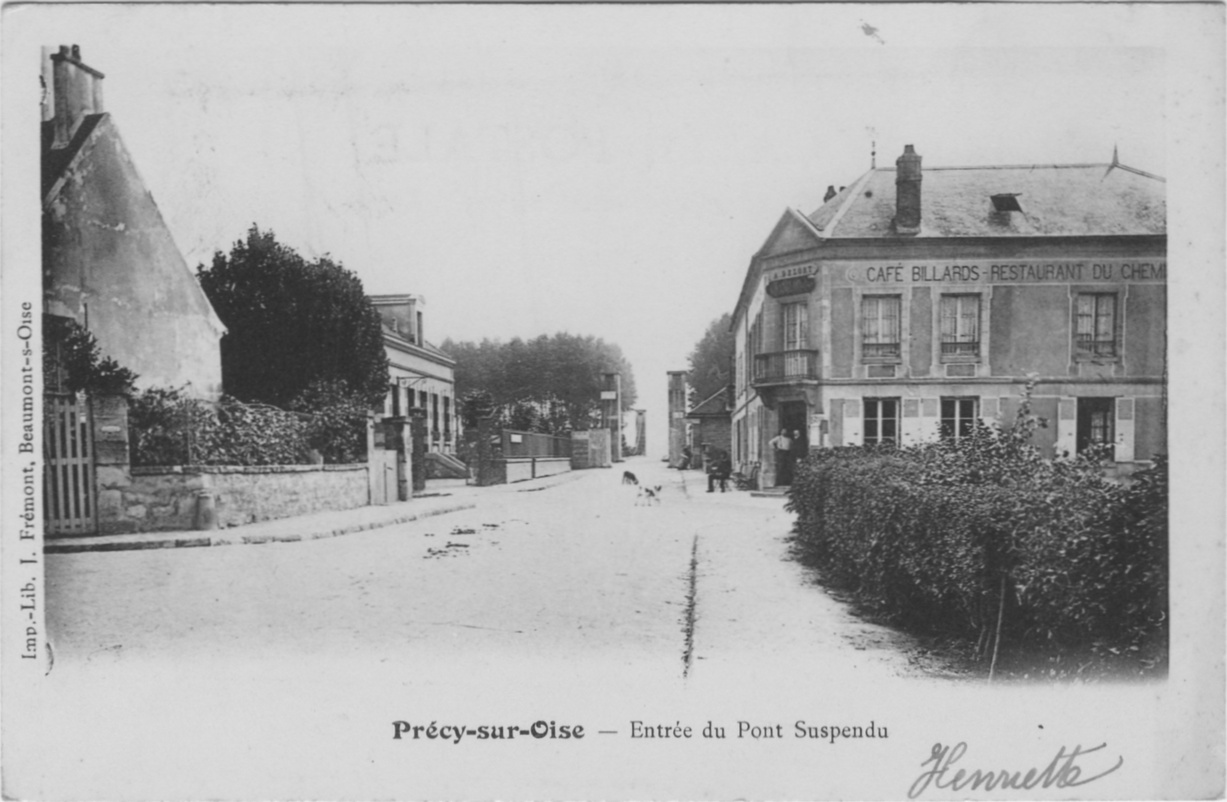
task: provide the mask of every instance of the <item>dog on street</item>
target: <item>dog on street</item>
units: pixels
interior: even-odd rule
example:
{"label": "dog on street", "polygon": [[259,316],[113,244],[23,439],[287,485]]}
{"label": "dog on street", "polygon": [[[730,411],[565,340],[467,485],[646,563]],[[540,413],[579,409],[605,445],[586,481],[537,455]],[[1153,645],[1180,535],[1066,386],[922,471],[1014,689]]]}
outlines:
{"label": "dog on street", "polygon": [[644,486],[640,486],[636,501],[636,506],[641,505],[648,506],[652,504],[659,504],[662,485],[657,485],[652,487]]}

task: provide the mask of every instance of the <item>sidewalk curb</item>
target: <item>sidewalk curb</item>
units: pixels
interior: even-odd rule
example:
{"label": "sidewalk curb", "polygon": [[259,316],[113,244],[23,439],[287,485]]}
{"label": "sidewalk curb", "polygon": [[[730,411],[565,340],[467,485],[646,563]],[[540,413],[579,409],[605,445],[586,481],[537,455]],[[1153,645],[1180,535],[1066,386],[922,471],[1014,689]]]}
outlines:
{"label": "sidewalk curb", "polygon": [[225,533],[213,535],[176,536],[170,533],[164,539],[126,542],[80,542],[44,541],[44,554],[120,551],[171,548],[184,548],[241,545],[256,545],[278,542],[286,543],[323,539],[398,525],[426,518],[474,508],[478,505],[474,501],[454,504],[439,508],[406,514],[384,520],[349,525],[303,534],[278,534],[230,535]]}

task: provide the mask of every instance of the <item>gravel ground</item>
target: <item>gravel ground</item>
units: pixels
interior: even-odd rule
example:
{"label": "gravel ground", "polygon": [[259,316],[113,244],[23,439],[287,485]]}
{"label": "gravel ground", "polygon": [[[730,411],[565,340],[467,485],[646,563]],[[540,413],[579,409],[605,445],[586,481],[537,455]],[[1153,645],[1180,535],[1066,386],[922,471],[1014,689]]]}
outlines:
{"label": "gravel ground", "polygon": [[[706,494],[704,477],[641,458],[627,463],[644,484],[662,485],[659,504],[641,504],[635,487],[621,484],[621,470],[592,471],[540,492],[484,491],[478,508],[379,530],[305,542],[46,556],[48,626],[57,659],[47,678],[19,696],[6,696],[14,720],[34,721],[6,743],[6,793],[21,798],[314,798],[813,798],[863,795],[862,780],[833,774],[815,755],[873,754],[892,767],[880,781],[896,797],[931,744],[902,725],[936,719],[936,708],[920,709],[920,687],[974,689],[932,678],[907,637],[857,619],[786,558],[789,519],[779,498],[753,498],[748,493]],[[586,725],[589,735],[581,744],[535,741],[451,746],[391,739],[393,721],[527,725],[539,720]],[[796,721],[889,725],[892,738],[833,746],[824,741],[735,739],[739,724],[788,727]],[[629,737],[633,725],[694,725],[692,740],[650,744]],[[730,728],[729,741],[702,740],[698,730],[710,720]]]}
{"label": "gravel ground", "polygon": [[802,568],[784,558],[790,519],[780,499],[752,498],[747,493],[707,494],[701,473],[668,471],[661,463],[630,461],[644,485],[662,485],[659,504],[645,503],[634,486],[622,485],[619,471],[600,471],[544,491],[493,494],[476,509],[388,528],[312,542],[47,556],[49,626],[58,661],[69,663],[132,658],[198,660],[220,655],[264,659],[361,654],[376,659],[415,664],[415,671],[498,655],[589,656],[651,664],[661,673],[725,681],[727,671],[771,671],[773,666],[809,665],[832,680],[845,672],[916,673],[907,656],[912,643],[896,632],[860,621],[810,581]]}

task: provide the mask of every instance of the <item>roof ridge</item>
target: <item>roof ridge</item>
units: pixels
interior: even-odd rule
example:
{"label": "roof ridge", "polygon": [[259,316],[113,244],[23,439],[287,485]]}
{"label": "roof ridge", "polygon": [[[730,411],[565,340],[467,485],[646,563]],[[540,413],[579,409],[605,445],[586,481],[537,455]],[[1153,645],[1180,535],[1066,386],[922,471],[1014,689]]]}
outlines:
{"label": "roof ridge", "polygon": [[1058,169],[1082,169],[1102,167],[1106,167],[1109,163],[1019,163],[1017,164],[989,165],[954,165],[928,166],[924,167],[922,172],[935,171],[970,170]]}
{"label": "roof ridge", "polygon": [[866,172],[854,182],[838,210],[825,227],[819,231],[820,238],[830,239],[836,227],[859,195],[861,190],[875,172],[887,169],[875,167]]}

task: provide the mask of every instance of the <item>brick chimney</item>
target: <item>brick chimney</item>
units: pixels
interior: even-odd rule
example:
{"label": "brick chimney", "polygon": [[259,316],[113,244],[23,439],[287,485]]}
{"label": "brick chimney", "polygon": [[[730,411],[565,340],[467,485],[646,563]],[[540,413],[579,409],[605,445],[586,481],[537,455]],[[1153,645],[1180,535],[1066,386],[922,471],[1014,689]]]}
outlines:
{"label": "brick chimney", "polygon": [[895,229],[898,234],[918,234],[921,226],[921,185],[922,179],[921,156],[914,151],[914,146],[910,144],[905,146],[904,152],[896,161],[897,174],[896,179],[896,204]]}
{"label": "brick chimney", "polygon": [[52,86],[47,88],[53,93],[54,111],[54,129],[53,148],[62,148],[68,145],[85,116],[103,113],[102,81],[105,75],[81,62],[80,49],[76,44],[71,47],[60,45],[59,52],[51,55],[53,79]]}

